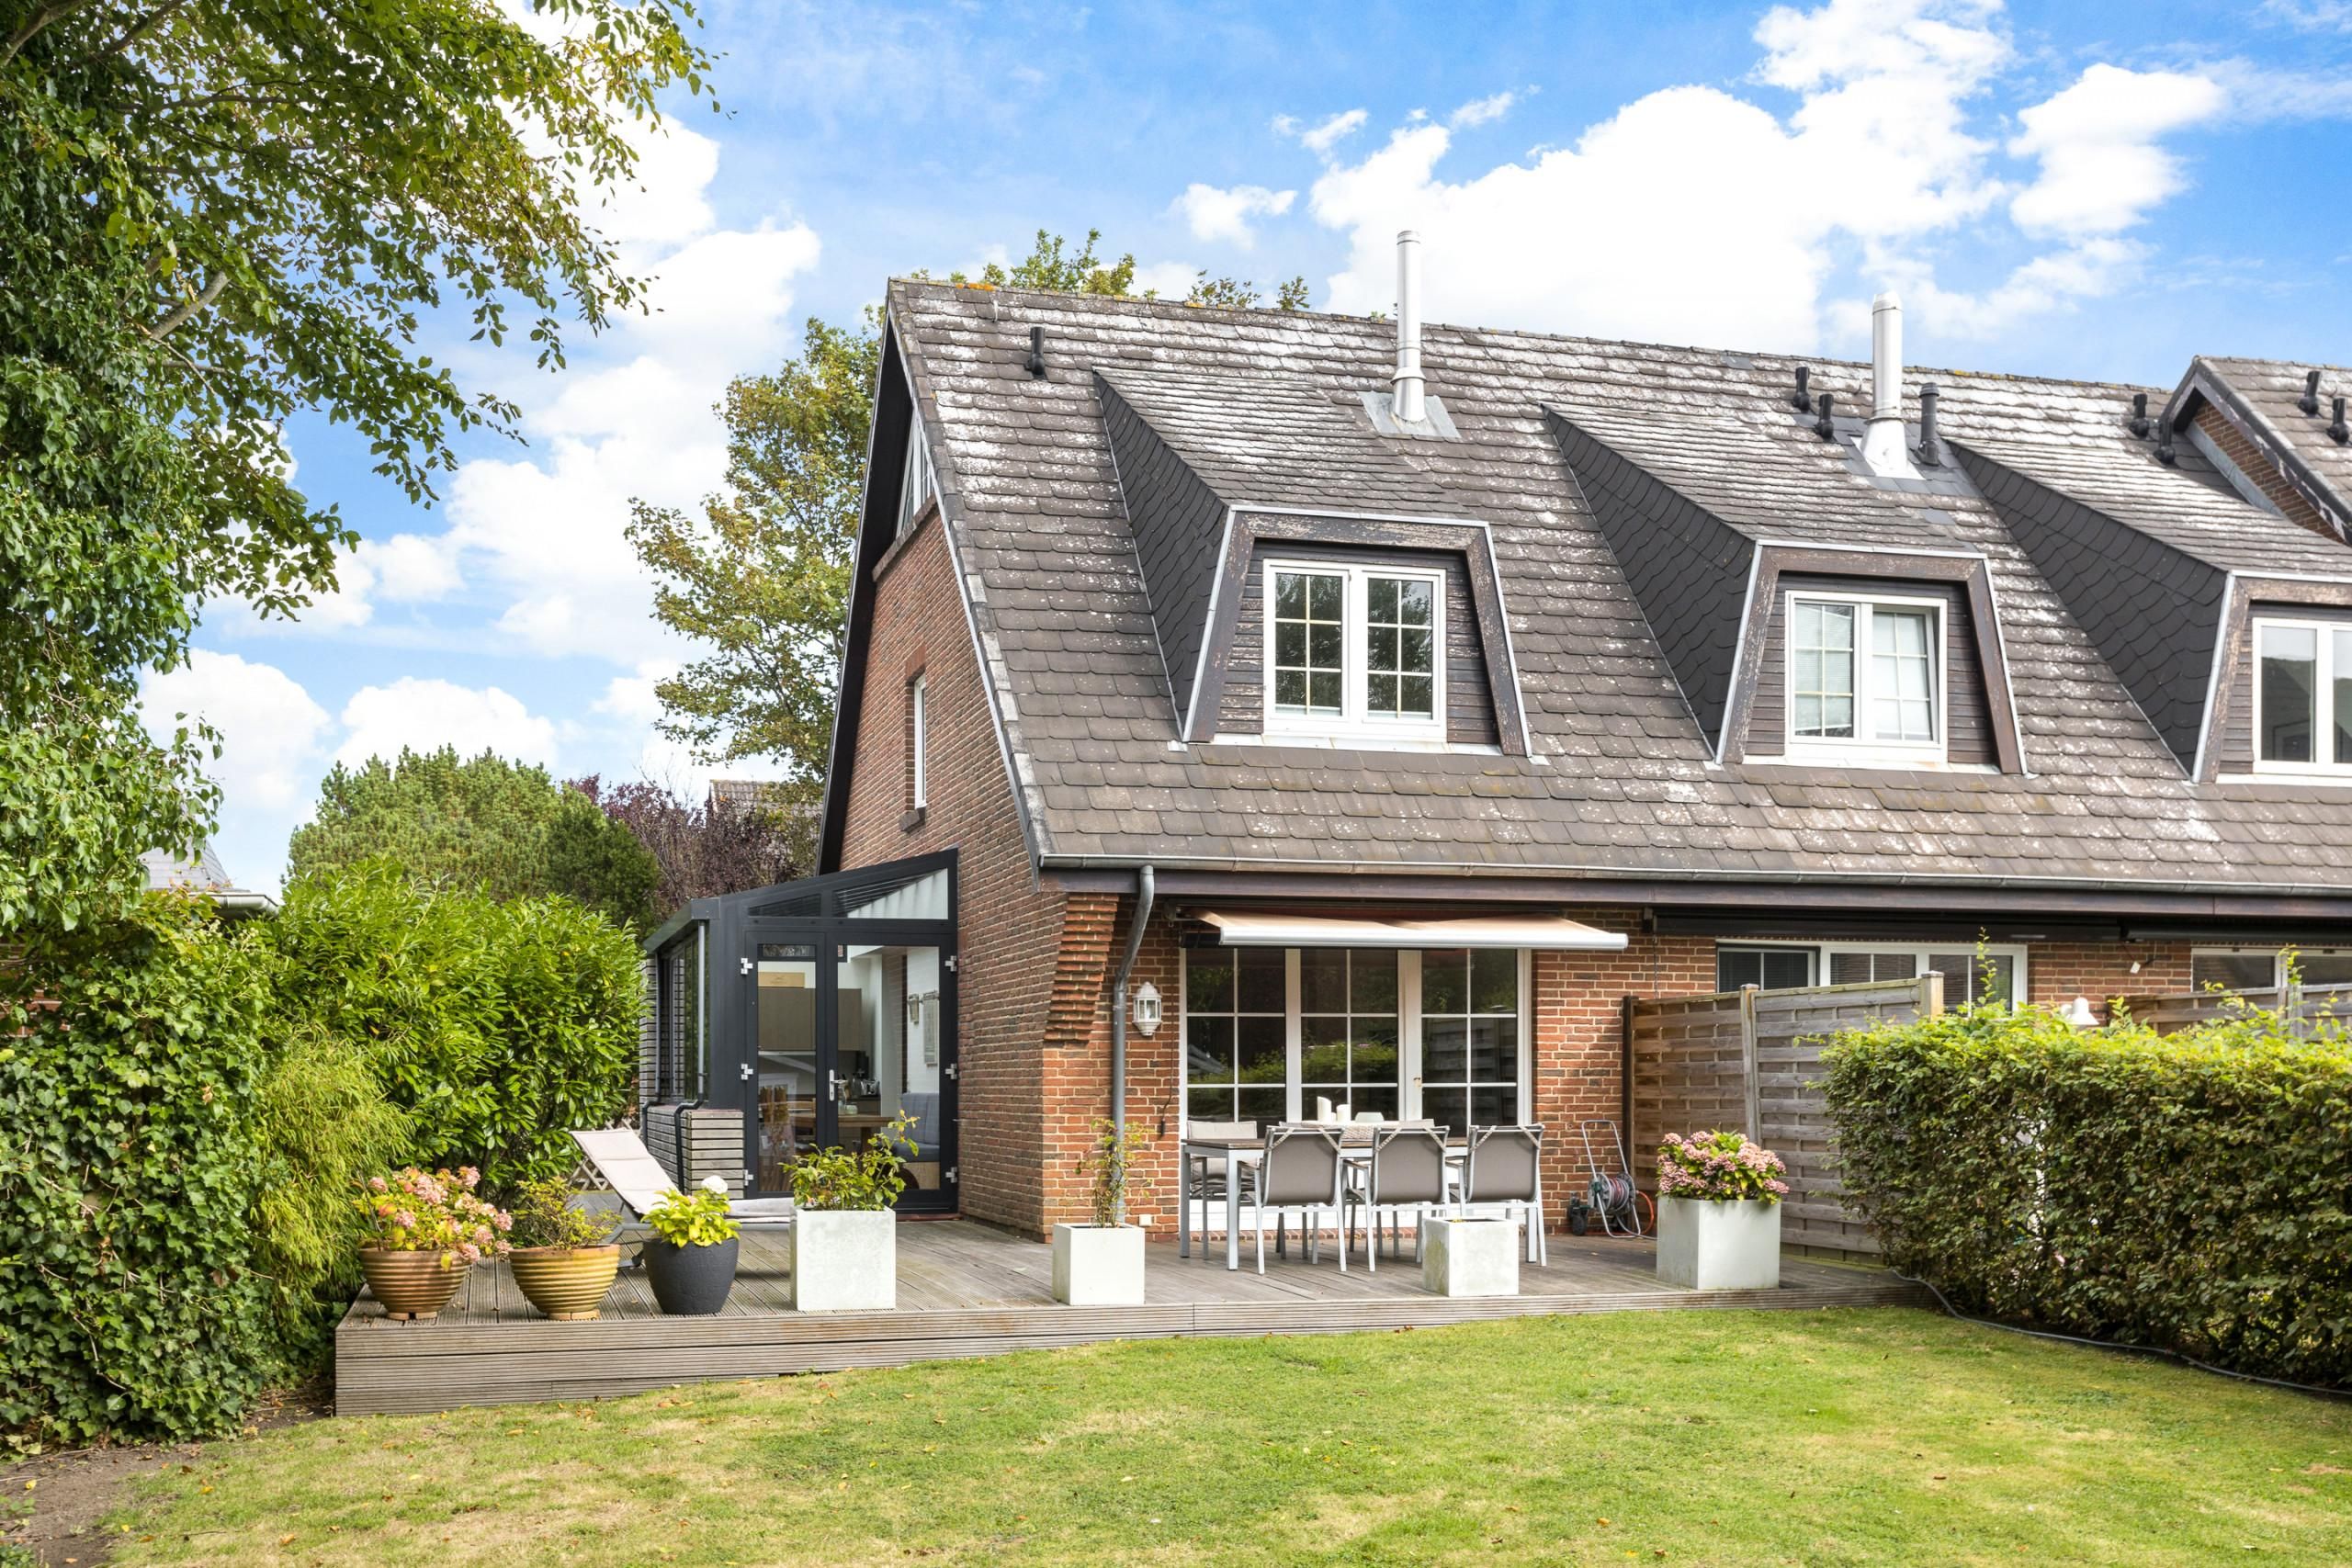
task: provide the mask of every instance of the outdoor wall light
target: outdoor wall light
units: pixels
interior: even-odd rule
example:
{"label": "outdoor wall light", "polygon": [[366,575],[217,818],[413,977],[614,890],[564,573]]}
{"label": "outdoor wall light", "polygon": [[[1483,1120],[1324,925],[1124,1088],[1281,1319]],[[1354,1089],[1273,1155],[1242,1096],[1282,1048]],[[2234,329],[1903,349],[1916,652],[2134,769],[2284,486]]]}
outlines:
{"label": "outdoor wall light", "polygon": [[1155,986],[1147,982],[1136,991],[1133,1006],[1133,1022],[1137,1031],[1147,1037],[1154,1034],[1160,1022],[1162,1014],[1161,998]]}

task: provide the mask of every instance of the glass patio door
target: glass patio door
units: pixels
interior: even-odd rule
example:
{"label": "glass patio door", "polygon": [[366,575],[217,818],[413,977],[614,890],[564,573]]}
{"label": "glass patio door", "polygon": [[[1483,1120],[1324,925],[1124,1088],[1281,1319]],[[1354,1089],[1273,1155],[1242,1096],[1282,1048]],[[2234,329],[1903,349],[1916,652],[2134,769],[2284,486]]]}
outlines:
{"label": "glass patio door", "polygon": [[791,1162],[813,1149],[865,1147],[873,1134],[904,1119],[899,1157],[907,1184],[899,1208],[918,1211],[955,1209],[955,1033],[952,957],[936,942],[876,926],[827,922],[820,931],[761,931],[755,921],[743,971],[753,982],[753,1185],[761,1193],[786,1193]]}

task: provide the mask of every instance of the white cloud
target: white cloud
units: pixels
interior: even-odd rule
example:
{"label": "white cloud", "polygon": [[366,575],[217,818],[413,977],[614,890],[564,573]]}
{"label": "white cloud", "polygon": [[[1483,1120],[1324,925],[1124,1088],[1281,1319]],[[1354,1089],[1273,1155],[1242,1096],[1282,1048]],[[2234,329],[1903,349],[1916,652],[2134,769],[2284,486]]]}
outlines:
{"label": "white cloud", "polygon": [[396,758],[403,747],[422,751],[451,745],[464,757],[488,750],[515,760],[555,766],[558,750],[556,727],[550,719],[530,714],[521,701],[498,687],[470,688],[442,680],[403,677],[387,685],[370,685],[354,694],[339,716],[347,734],[334,756],[338,762],[356,764],[371,757]]}
{"label": "white cloud", "polygon": [[1359,107],[1337,114],[1310,128],[1290,115],[1276,116],[1272,126],[1277,134],[1296,139],[1309,151],[1319,155],[1327,153],[1338,142],[1363,127],[1368,121],[1368,111]]}
{"label": "white cloud", "polygon": [[[2121,285],[2142,253],[2117,236],[2177,186],[2178,169],[2157,139],[2218,111],[2217,89],[2199,76],[2094,67],[2064,94],[2025,111],[2007,149],[1972,131],[1985,93],[2016,59],[1995,0],[1832,0],[1807,11],[1779,6],[1758,22],[1757,85],[1796,96],[1785,115],[1717,86],[1672,86],[1634,100],[1566,145],[1453,179],[1440,171],[1453,143],[1453,126],[1410,118],[1359,162],[1329,162],[1308,195],[1310,215],[1349,237],[1347,264],[1328,280],[1329,309],[1351,312],[1393,308],[1395,232],[1413,227],[1423,234],[1431,317],[1688,343],[1803,349],[1858,335],[1867,316],[1823,296],[1841,263],[1859,252],[1863,290],[1900,282],[1927,333],[1984,334]],[[1933,262],[1939,243],[2000,212],[2006,200],[2023,239],[2046,247],[1980,295],[1938,287]],[[1999,160],[2003,152],[2035,167],[2027,184]]]}
{"label": "white cloud", "polygon": [[594,711],[650,726],[660,716],[661,705],[655,690],[660,682],[675,673],[679,666],[671,660],[650,660],[639,663],[633,674],[610,678],[603,695],[593,704]]}
{"label": "white cloud", "polygon": [[1164,299],[1182,300],[1189,296],[1201,269],[1193,262],[1172,260],[1137,265],[1132,286],[1138,294],[1152,293]]}
{"label": "white cloud", "polygon": [[249,661],[236,655],[196,649],[186,666],[146,678],[141,698],[143,723],[160,739],[169,739],[182,713],[210,724],[220,737],[221,755],[207,769],[222,787],[230,807],[249,807],[282,811],[306,796],[319,776],[317,762],[330,717],[300,683],[273,665]]}
{"label": "white cloud", "polygon": [[1448,124],[1456,128],[1472,128],[1489,123],[1502,118],[1516,102],[1518,95],[1513,91],[1507,90],[1458,106],[1448,117]]}
{"label": "white cloud", "polygon": [[401,533],[383,541],[363,540],[356,553],[372,578],[371,586],[378,599],[404,602],[437,601],[462,589],[463,582],[447,542],[413,533]]}
{"label": "white cloud", "polygon": [[2018,116],[2022,130],[2007,146],[2012,155],[2038,158],[2041,172],[2010,204],[2011,218],[2029,234],[2105,235],[2133,226],[2187,182],[2178,159],[2156,145],[2160,136],[2218,116],[2227,102],[2222,87],[2205,76],[2169,72],[2133,72],[2101,63],[2089,66],[2074,85]]}
{"label": "white cloud", "polygon": [[1170,211],[1183,215],[1194,238],[1205,242],[1227,241],[1249,249],[1256,238],[1248,220],[1255,216],[1279,216],[1290,210],[1297,193],[1293,190],[1275,191],[1261,186],[1238,186],[1226,190],[1195,181],[1171,206]]}

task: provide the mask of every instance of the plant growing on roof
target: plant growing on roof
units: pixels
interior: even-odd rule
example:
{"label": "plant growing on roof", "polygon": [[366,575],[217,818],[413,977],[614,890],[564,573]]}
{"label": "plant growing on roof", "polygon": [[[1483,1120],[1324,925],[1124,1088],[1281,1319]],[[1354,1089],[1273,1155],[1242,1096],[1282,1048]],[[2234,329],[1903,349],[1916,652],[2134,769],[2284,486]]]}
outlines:
{"label": "plant growing on roof", "polygon": [[1099,1226],[1118,1226],[1125,1224],[1125,1199],[1128,1177],[1137,1149],[1149,1136],[1138,1124],[1123,1127],[1108,1118],[1097,1118],[1093,1123],[1093,1142],[1080,1162],[1080,1170],[1089,1177],[1092,1223]]}
{"label": "plant growing on roof", "polygon": [[816,1211],[887,1210],[893,1206],[907,1184],[903,1161],[917,1152],[911,1134],[915,1119],[904,1113],[871,1134],[864,1150],[831,1148],[813,1150],[797,1157],[787,1169],[797,1207]]}
{"label": "plant growing on roof", "polygon": [[673,1191],[645,1213],[646,1224],[661,1240],[675,1247],[714,1247],[733,1239],[740,1234],[740,1224],[730,1216],[728,1189],[722,1178],[711,1176],[691,1191]]}
{"label": "plant growing on roof", "polygon": [[1686,1136],[1668,1134],[1658,1149],[1658,1190],[1662,1196],[1713,1201],[1759,1201],[1771,1205],[1789,1193],[1784,1165],[1781,1157],[1734,1131],[1708,1131]]}

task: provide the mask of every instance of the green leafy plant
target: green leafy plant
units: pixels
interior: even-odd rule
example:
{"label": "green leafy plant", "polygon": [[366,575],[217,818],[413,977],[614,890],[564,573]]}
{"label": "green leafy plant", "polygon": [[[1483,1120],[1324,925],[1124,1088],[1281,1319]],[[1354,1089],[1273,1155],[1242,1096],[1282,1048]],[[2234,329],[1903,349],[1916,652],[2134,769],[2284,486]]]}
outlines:
{"label": "green leafy plant", "polygon": [[915,1119],[904,1113],[871,1134],[864,1149],[831,1148],[812,1150],[797,1157],[788,1168],[788,1177],[797,1207],[815,1211],[888,1210],[896,1203],[907,1182],[903,1162],[917,1151],[911,1134]]}
{"label": "green leafy plant", "polygon": [[605,1246],[619,1228],[619,1217],[608,1212],[591,1212],[571,1203],[572,1190],[568,1182],[557,1178],[524,1182],[507,1209],[513,1223],[507,1239],[515,1249],[546,1248],[571,1250]]}
{"label": "green leafy plant", "polygon": [[1108,1118],[1097,1118],[1092,1124],[1092,1145],[1080,1162],[1080,1170],[1089,1178],[1092,1223],[1102,1227],[1125,1224],[1127,1181],[1136,1153],[1149,1136],[1138,1123],[1123,1128]]}
{"label": "green leafy plant", "polygon": [[443,1269],[464,1267],[509,1252],[510,1216],[476,1193],[481,1173],[472,1168],[427,1173],[413,1167],[367,1179],[354,1205],[362,1217],[362,1246],[386,1251],[437,1252]]}
{"label": "green leafy plant", "polygon": [[737,1236],[741,1227],[729,1214],[729,1192],[724,1179],[714,1175],[692,1190],[672,1191],[645,1214],[646,1223],[661,1239],[679,1247],[714,1246]]}
{"label": "green leafy plant", "polygon": [[2164,1347],[2236,1370],[2313,1383],[2352,1383],[2352,1049],[2334,1028],[2300,1039],[2278,1015],[2250,1006],[2167,1036],[2123,1016],[2103,1030],[2079,1032],[2043,1009],[1970,1008],[1911,1024],[1882,1026],[1844,1035],[1824,1054],[1844,1185],[1898,1270],[1930,1281],[1963,1311],[2123,1342]]}
{"label": "green leafy plant", "polygon": [[1776,1204],[1789,1192],[1784,1164],[1779,1156],[1735,1131],[1708,1131],[1689,1135],[1668,1134],[1657,1153],[1657,1186],[1660,1196],[1714,1201],[1758,1201]]}

